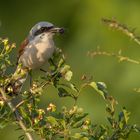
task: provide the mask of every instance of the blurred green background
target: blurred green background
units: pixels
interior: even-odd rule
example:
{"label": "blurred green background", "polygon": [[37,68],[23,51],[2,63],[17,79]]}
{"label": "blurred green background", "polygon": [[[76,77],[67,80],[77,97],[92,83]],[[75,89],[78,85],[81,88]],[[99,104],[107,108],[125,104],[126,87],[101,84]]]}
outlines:
{"label": "blurred green background", "polygon": [[[11,42],[16,42],[17,48],[26,36],[33,25],[40,21],[48,21],[53,23],[58,26],[66,28],[66,32],[64,35],[55,37],[57,47],[62,48],[67,58],[67,63],[70,64],[74,74],[72,81],[79,85],[80,77],[84,74],[91,76],[92,75],[95,81],[102,81],[107,84],[109,92],[117,99],[119,103],[118,107],[120,108],[124,106],[131,112],[131,117],[130,122],[140,124],[140,113],[139,109],[140,103],[140,94],[135,93],[133,89],[140,86],[139,81],[140,83],[140,65],[138,65],[126,62],[118,63],[117,59],[110,57],[100,56],[93,58],[88,57],[86,52],[94,50],[99,46],[103,50],[117,53],[121,48],[123,55],[128,56],[134,59],[140,60],[140,46],[121,33],[116,31],[113,31],[109,29],[101,23],[101,18],[105,17],[110,18],[114,17],[118,20],[132,27],[136,27],[139,34],[140,34],[140,0],[68,0],[29,0],[31,1],[23,0],[0,0],[0,37],[8,37]],[[103,123],[106,121],[105,114],[105,104],[100,96],[97,94],[91,89],[86,89],[81,95],[78,102],[78,105],[84,108],[85,112],[89,112],[90,116],[94,123]],[[70,106],[74,102],[69,98],[60,99],[57,94],[57,91],[51,88],[48,88],[46,93],[41,97],[43,101],[41,107],[47,106],[51,102],[58,106],[58,111],[63,106]],[[0,140],[7,140],[16,139],[21,133],[20,131],[16,132],[14,126],[9,126],[0,131]],[[140,135],[136,134],[132,134],[128,140],[136,140],[140,139]],[[15,62],[17,50],[14,51],[12,58]]]}

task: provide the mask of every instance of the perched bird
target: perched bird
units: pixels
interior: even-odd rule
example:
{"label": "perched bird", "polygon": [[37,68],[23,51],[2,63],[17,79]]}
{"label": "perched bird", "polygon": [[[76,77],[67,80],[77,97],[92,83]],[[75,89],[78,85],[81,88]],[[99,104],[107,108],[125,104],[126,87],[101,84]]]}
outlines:
{"label": "perched bird", "polygon": [[19,53],[18,60],[19,63],[22,63],[23,66],[32,69],[38,68],[41,66],[51,57],[55,49],[54,41],[53,40],[53,36],[57,33],[61,33],[61,35],[64,31],[64,29],[62,28],[55,27],[54,25],[48,22],[40,22],[33,26],[33,27],[29,33],[28,37],[27,37],[21,45],[19,49]]}
{"label": "perched bird", "polygon": [[[27,75],[29,71],[25,71],[26,67],[29,70],[35,69],[39,68],[51,58],[55,50],[55,45],[53,40],[53,36],[57,33],[63,34],[64,33],[64,29],[63,28],[55,27],[52,23],[46,22],[40,22],[33,26],[29,33],[28,37],[24,40],[19,49],[18,62],[18,64],[22,64],[22,68],[20,68],[20,71],[18,66],[13,76],[14,82],[13,81],[12,86],[14,93],[16,93],[20,91],[23,84],[27,77]],[[18,77],[17,75],[21,73],[24,69],[24,74]]]}

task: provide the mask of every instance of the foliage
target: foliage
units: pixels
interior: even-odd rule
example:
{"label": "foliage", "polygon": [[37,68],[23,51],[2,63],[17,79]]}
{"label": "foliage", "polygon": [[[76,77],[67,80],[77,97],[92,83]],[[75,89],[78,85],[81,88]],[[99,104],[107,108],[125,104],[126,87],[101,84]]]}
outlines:
{"label": "foliage", "polygon": [[[61,50],[58,49],[50,60],[50,68],[49,72],[45,72],[43,77],[39,77],[39,79],[34,81],[33,82],[30,88],[15,95],[14,91],[12,86],[9,86],[9,83],[13,82],[13,74],[18,76],[14,80],[23,74],[19,72],[17,73],[10,73],[6,72],[15,65],[10,61],[9,55],[15,47],[15,45],[8,42],[8,39],[0,39],[0,95],[0,127],[1,129],[10,124],[14,124],[18,125],[20,130],[21,128],[24,132],[23,136],[22,134],[18,139],[23,140],[26,135],[29,140],[33,139],[32,135],[39,135],[41,140],[42,139],[50,140],[55,139],[63,139],[68,140],[72,139],[79,140],[110,140],[127,139],[132,132],[139,132],[140,130],[136,124],[129,124],[130,113],[124,108],[117,114],[116,109],[117,101],[111,96],[110,96],[107,90],[107,86],[102,82],[97,82],[90,78],[90,79],[83,75],[81,79],[82,83],[80,87],[77,87],[71,80],[73,73],[70,68],[70,66],[65,63],[65,58]],[[88,113],[85,113],[83,109],[77,105],[77,101],[80,94],[86,87],[90,87],[98,93],[103,99],[106,105],[107,116],[106,116],[108,124],[93,124],[89,118]],[[58,94],[60,98],[70,97],[74,100],[74,104],[69,109],[64,106],[63,105],[62,110],[57,111],[57,106],[51,103],[44,109],[38,107],[39,103],[41,102],[40,97],[47,86],[52,86],[58,90]]]}

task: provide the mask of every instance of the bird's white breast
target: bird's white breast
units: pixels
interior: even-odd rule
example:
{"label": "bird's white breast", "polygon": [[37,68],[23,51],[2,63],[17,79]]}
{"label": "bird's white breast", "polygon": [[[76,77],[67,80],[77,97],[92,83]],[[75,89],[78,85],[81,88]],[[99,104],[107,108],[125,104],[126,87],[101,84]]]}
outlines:
{"label": "bird's white breast", "polygon": [[45,33],[40,35],[39,35],[34,38],[25,48],[23,54],[20,56],[19,61],[24,65],[22,66],[28,67],[32,69],[38,68],[44,64],[44,63],[48,61],[49,58],[51,58],[55,49],[54,43],[53,40],[53,36],[49,34]]}

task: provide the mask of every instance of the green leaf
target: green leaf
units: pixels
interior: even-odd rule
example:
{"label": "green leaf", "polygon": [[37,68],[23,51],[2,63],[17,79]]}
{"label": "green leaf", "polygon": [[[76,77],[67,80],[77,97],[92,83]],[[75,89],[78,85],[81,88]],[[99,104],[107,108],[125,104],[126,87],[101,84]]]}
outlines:
{"label": "green leaf", "polygon": [[64,74],[70,70],[70,66],[69,65],[65,65],[65,66],[61,68],[60,73]]}
{"label": "green leaf", "polygon": [[107,88],[105,84],[106,83],[100,82],[95,83],[97,82],[92,82],[87,85],[91,86],[93,88],[105,99],[107,98],[107,89],[105,88]]}
{"label": "green leaf", "polygon": [[64,65],[60,70],[60,72],[64,78],[68,81],[70,81],[73,74],[71,70],[70,71],[70,66],[68,65]]}
{"label": "green leaf", "polygon": [[80,138],[80,140],[89,140],[89,138],[87,137],[82,137],[84,138]]}
{"label": "green leaf", "polygon": [[18,140],[24,140],[25,139],[25,135],[22,135],[18,137]]}
{"label": "green leaf", "polygon": [[124,118],[127,125],[129,119],[130,113],[131,112],[128,112],[124,107],[123,110]]}
{"label": "green leaf", "polygon": [[113,118],[109,117],[107,117],[108,120],[111,125],[112,126],[114,122]]}
{"label": "green leaf", "polygon": [[71,72],[70,70],[66,72],[64,76],[64,78],[68,81],[70,81],[72,77],[73,74],[72,71]]}
{"label": "green leaf", "polygon": [[72,137],[79,140],[81,137],[82,139],[82,135],[79,133],[74,133],[76,134]]}
{"label": "green leaf", "polygon": [[60,84],[60,85],[64,86],[76,92],[79,92],[79,90],[75,85],[75,84],[68,82],[70,83],[66,83]]}
{"label": "green leaf", "polygon": [[73,91],[78,92],[79,92],[78,88],[73,84],[71,83],[70,82],[69,86]]}
{"label": "green leaf", "polygon": [[55,117],[49,116],[47,117],[47,121],[53,125],[54,126],[58,126],[58,123]]}
{"label": "green leaf", "polygon": [[88,113],[84,113],[79,115],[77,114],[75,115],[73,119],[76,123],[77,122],[80,121],[88,115]]}
{"label": "green leaf", "polygon": [[83,122],[81,121],[78,122],[72,125],[73,128],[80,128],[83,124]]}
{"label": "green leaf", "polygon": [[139,132],[140,134],[140,127],[139,127],[135,124],[133,125],[132,126],[132,130],[135,132]]}
{"label": "green leaf", "polygon": [[63,127],[64,129],[66,124],[65,120],[61,119],[60,118],[60,122]]}
{"label": "green leaf", "polygon": [[58,87],[58,93],[59,97],[64,97],[71,96],[70,93],[68,93],[65,89],[60,87],[59,89]]}
{"label": "green leaf", "polygon": [[88,135],[86,134],[85,134],[81,132],[82,133],[75,133],[73,137],[74,139],[81,140],[89,140],[89,138],[84,135]]}
{"label": "green leaf", "polygon": [[59,69],[64,63],[65,62],[64,59],[61,58],[58,64]]}
{"label": "green leaf", "polygon": [[124,107],[121,113],[120,111],[119,118],[119,126],[122,130],[123,126],[125,126],[128,122],[130,114],[130,112],[128,112]]}
{"label": "green leaf", "polygon": [[0,121],[0,129],[1,129],[5,128],[8,124],[8,121],[7,123],[4,119],[1,123]]}

